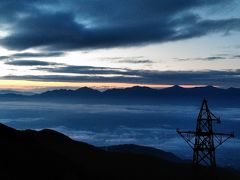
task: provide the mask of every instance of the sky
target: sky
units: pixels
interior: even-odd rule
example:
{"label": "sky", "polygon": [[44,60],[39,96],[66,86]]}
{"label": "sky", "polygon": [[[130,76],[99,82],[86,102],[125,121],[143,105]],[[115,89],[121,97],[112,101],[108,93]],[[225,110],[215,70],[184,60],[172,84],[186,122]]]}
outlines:
{"label": "sky", "polygon": [[218,86],[223,88],[240,87],[240,0],[234,0],[102,0],[20,0],[0,0],[0,89],[32,90],[37,91],[58,88],[75,88],[86,86],[100,89],[128,87],[138,85],[160,88],[178,85],[189,87],[208,85]]}

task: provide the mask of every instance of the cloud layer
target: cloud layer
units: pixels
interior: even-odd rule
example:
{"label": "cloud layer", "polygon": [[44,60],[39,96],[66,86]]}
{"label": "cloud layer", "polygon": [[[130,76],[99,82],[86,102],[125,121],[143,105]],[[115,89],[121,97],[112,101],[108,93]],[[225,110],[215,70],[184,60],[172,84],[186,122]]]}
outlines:
{"label": "cloud layer", "polygon": [[[127,69],[113,68],[99,67],[87,66],[66,66],[50,67],[40,67],[34,68],[38,70],[54,73],[58,73],[54,75],[41,75],[37,76],[31,75],[17,76],[11,75],[2,77],[1,79],[22,80],[44,81],[49,82],[105,82],[112,83],[116,82],[121,83],[126,83],[149,84],[170,84],[207,85],[214,85],[226,87],[232,86],[239,87],[240,77],[240,70],[228,70],[216,71],[212,70],[206,71],[172,71],[138,70]],[[72,74],[71,76],[68,74]]]}
{"label": "cloud layer", "polygon": [[0,60],[6,60],[6,61],[14,59],[29,58],[40,58],[55,57],[59,57],[64,55],[66,53],[58,51],[54,52],[54,51],[52,52],[39,52],[35,53],[31,52],[17,53],[7,56],[0,56]]}
{"label": "cloud layer", "polygon": [[[226,6],[233,8],[236,0],[126,0],[117,1],[107,0],[87,0],[70,0],[66,1],[62,0],[53,1],[41,0],[23,0],[19,1],[11,0],[0,1],[0,45],[10,50],[16,50],[20,52],[7,56],[0,56],[0,60],[5,64],[13,66],[28,66],[28,69],[41,71],[42,75],[28,75],[24,72],[22,76],[8,75],[0,78],[3,79],[12,79],[42,81],[97,82],[113,82],[147,84],[207,84],[225,86],[234,86],[239,87],[240,73],[239,69],[236,65],[236,70],[226,69],[228,70],[176,71],[168,71],[144,70],[143,65],[153,66],[156,61],[151,58],[142,56],[129,58],[118,57],[106,59],[119,63],[128,63],[129,68],[111,68],[107,67],[81,66],[62,64],[50,62],[43,58],[64,56],[67,51],[91,49],[136,46],[177,41],[200,37],[212,34],[220,33],[226,36],[231,33],[240,31],[240,17],[236,16],[225,16],[211,12]],[[230,58],[235,60],[239,58],[239,54],[229,56],[221,55],[210,55],[193,59],[187,58],[179,58],[174,60],[187,61],[189,60],[214,61],[220,60],[225,61]],[[141,64],[143,69],[136,70],[130,69],[132,64]],[[212,13],[216,16],[206,16]],[[3,36],[1,32],[6,32]]]}
{"label": "cloud layer", "polygon": [[54,65],[58,65],[58,63],[50,62],[35,60],[13,60],[11,61],[7,61],[4,63],[8,65],[23,66],[47,66]]}
{"label": "cloud layer", "polygon": [[0,39],[0,44],[9,49],[21,50],[38,47],[56,50],[92,49],[99,48],[108,48],[122,46],[133,46],[181,40],[198,37],[213,33],[227,33],[240,30],[240,18],[208,19],[205,18],[198,12],[207,7],[220,7],[231,4],[234,0],[178,0],[149,0],[138,1],[134,0],[124,0],[118,1],[104,0],[100,1],[92,0],[87,1],[83,0],[76,1],[72,0],[66,1],[61,0],[55,1],[38,0],[8,1],[4,0],[0,2],[0,20],[3,24],[2,29],[8,30],[8,35]]}

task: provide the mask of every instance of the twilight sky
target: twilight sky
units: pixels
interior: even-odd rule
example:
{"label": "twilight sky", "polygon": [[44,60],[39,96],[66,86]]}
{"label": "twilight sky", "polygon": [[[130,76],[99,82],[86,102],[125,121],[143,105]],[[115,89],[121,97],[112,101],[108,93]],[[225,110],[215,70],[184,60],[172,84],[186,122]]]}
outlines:
{"label": "twilight sky", "polygon": [[37,90],[64,87],[73,88],[84,86],[99,88],[120,87],[126,87],[136,85],[144,85],[154,87],[167,87],[174,84],[190,86],[213,85],[223,87],[240,87],[240,0],[234,0],[66,0],[20,0],[0,0],[0,89]]}

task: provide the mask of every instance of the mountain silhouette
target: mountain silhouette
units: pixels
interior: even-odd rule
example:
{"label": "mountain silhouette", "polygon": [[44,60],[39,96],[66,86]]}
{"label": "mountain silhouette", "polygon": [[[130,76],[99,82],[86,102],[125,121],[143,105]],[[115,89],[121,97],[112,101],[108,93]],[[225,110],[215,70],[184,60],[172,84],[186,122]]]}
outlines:
{"label": "mountain silhouette", "polygon": [[[174,163],[158,157],[144,153],[143,154],[125,153],[107,151],[79,141],[75,141],[64,135],[55,131],[47,129],[39,131],[29,130],[19,131],[1,124],[0,125],[0,178],[5,180],[16,179],[46,179],[56,180],[95,179],[103,178],[106,179],[190,179],[212,179],[213,174],[217,179],[227,179],[236,180],[240,178],[239,173],[232,170],[222,169],[216,169],[214,173],[207,167],[200,167],[197,169],[190,164],[182,163]],[[129,151],[134,150],[131,146]]]}
{"label": "mountain silhouette", "polygon": [[48,91],[40,94],[28,95],[15,94],[11,93],[4,94],[0,94],[0,100],[6,101],[13,100],[41,101],[58,101],[74,103],[78,103],[119,104],[156,104],[167,103],[171,104],[196,105],[205,97],[214,104],[222,107],[227,106],[240,106],[239,102],[240,100],[240,89],[236,88],[222,89],[217,87],[211,86],[188,88],[184,88],[180,86],[176,85],[171,87],[162,89],[155,89],[147,87],[137,86],[121,89],[109,89],[103,92],[86,87],[80,88],[76,90],[71,90],[63,89]]}
{"label": "mountain silhouette", "polygon": [[172,162],[177,162],[181,163],[185,162],[185,161],[181,159],[172,153],[163,151],[163,150],[158,149],[150,147],[137,145],[133,144],[125,144],[121,145],[116,145],[104,147],[101,148],[107,151],[114,152],[125,153],[129,153],[142,155],[146,155],[156,157]]}
{"label": "mountain silhouette", "polygon": [[176,85],[166,88],[162,89],[162,91],[167,91],[168,92],[172,91],[173,92],[177,92],[183,90],[184,88],[178,85]]}
{"label": "mountain silhouette", "polygon": [[80,88],[76,90],[71,90],[63,89],[48,91],[41,94],[35,95],[33,96],[36,97],[42,97],[40,98],[48,97],[46,98],[53,97],[68,97],[68,98],[81,96],[84,97],[93,97],[97,96],[101,94],[99,91],[86,87],[81,87],[83,88]]}
{"label": "mountain silhouette", "polygon": [[36,93],[25,91],[21,91],[7,90],[0,90],[0,94],[13,94],[26,95],[33,95]]}

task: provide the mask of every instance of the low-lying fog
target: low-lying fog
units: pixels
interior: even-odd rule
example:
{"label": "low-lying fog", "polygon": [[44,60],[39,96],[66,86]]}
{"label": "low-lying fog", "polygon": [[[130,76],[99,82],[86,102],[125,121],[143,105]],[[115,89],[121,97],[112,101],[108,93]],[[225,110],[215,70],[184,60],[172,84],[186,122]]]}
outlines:
{"label": "low-lying fog", "polygon": [[[61,132],[77,140],[83,141],[98,146],[102,146],[118,144],[134,144],[145,145],[154,147],[177,154],[180,158],[191,159],[192,155],[191,150],[181,137],[176,134],[176,128],[187,130],[194,130],[197,116],[200,107],[192,106],[178,106],[160,105],[156,106],[144,105],[139,106],[133,105],[108,105],[68,104],[21,102],[0,102],[0,122],[18,129],[35,129],[50,128]],[[230,132],[234,131],[236,137],[227,142],[217,150],[217,156],[218,164],[225,166],[233,166],[240,169],[240,108],[211,108],[211,102],[209,107],[215,115],[221,117],[222,123],[215,125],[215,129],[219,131]]]}

